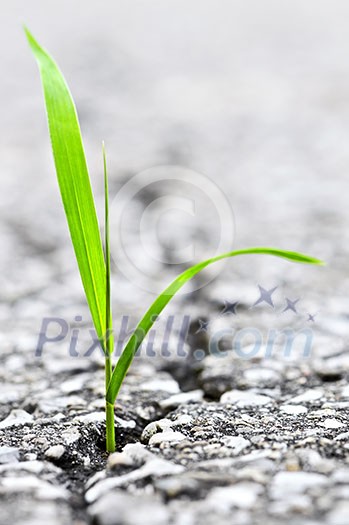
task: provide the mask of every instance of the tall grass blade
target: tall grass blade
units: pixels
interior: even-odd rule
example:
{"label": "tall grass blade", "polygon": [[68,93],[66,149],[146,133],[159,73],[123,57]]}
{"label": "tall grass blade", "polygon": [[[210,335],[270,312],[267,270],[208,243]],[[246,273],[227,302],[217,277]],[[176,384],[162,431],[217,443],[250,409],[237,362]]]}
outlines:
{"label": "tall grass blade", "polygon": [[109,213],[109,195],[108,178],[106,158],[105,146],[103,141],[102,145],[104,180],[105,208],[105,253],[104,253],[106,272],[105,278],[106,308],[106,312],[105,316],[106,320],[105,331],[105,340],[106,356],[110,356],[113,350],[113,327],[111,303],[111,290],[110,251],[110,236]]}
{"label": "tall grass blade", "polygon": [[224,259],[244,254],[264,254],[276,256],[295,262],[320,265],[325,263],[312,257],[295,252],[270,248],[259,247],[253,248],[243,249],[225,253],[199,263],[187,269],[181,274],[160,294],[147,311],[137,326],[126,345],[114,369],[108,389],[107,394],[107,402],[114,403],[124,378],[136,352],[142,343],[144,339],[157,317],[180,289],[186,283],[202,270],[213,263]]}
{"label": "tall grass blade", "polygon": [[60,190],[79,269],[87,300],[98,337],[102,342],[106,323],[106,271],[100,234],[88,172],[76,109],[68,87],[62,74],[54,61],[46,51],[39,45],[29,31],[25,28],[26,35],[30,46],[39,66],[45,99],[48,122],[55,164]]}
{"label": "tall grass blade", "polygon": [[[105,391],[106,393],[112,374],[112,369],[111,356],[113,348],[112,318],[111,301],[110,263],[110,238],[109,215],[109,196],[108,179],[106,157],[105,147],[103,142],[102,146],[104,175],[105,210],[105,254],[106,276],[106,281],[105,285],[106,289],[106,310],[105,341]],[[115,452],[115,435],[114,412],[114,404],[109,403],[106,399],[106,450],[109,452]]]}

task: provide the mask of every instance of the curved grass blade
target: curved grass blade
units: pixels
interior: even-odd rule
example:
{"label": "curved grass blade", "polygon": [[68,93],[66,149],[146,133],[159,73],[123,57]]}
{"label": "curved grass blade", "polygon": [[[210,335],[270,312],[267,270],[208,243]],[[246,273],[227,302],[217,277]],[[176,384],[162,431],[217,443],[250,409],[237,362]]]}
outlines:
{"label": "curved grass blade", "polygon": [[100,234],[88,172],[76,109],[68,87],[62,74],[54,61],[50,56],[36,41],[29,31],[25,28],[26,35],[32,51],[38,63],[43,87],[50,135],[57,176],[63,203],[72,241],[85,293],[97,334],[102,343],[106,322],[106,299],[105,295],[106,271]]}
{"label": "curved grass blade", "polygon": [[147,311],[137,326],[125,347],[114,369],[108,389],[107,394],[107,402],[114,403],[124,378],[135,354],[157,317],[183,285],[191,279],[198,273],[211,264],[220,260],[244,254],[264,254],[276,256],[295,262],[310,264],[323,265],[323,262],[312,257],[295,252],[271,248],[257,247],[228,252],[199,263],[186,270],[181,274],[160,294]]}

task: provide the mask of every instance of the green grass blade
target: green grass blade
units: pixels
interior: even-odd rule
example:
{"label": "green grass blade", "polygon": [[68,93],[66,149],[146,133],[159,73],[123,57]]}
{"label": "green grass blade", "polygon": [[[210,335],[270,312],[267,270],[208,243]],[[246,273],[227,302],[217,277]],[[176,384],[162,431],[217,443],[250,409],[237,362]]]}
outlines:
{"label": "green grass blade", "polygon": [[312,257],[295,252],[263,247],[243,249],[225,253],[199,263],[187,269],[174,280],[158,297],[146,312],[134,331],[124,349],[114,369],[108,389],[107,394],[107,402],[114,403],[124,378],[136,352],[153,324],[156,318],[162,311],[181,287],[191,279],[198,273],[211,264],[220,260],[244,254],[264,254],[276,256],[295,262],[320,265],[325,263]]}
{"label": "green grass blade", "polygon": [[46,51],[41,48],[29,31],[25,28],[26,35],[32,51],[38,63],[43,87],[50,135],[56,170],[63,203],[81,277],[87,300],[98,337],[102,340],[105,327],[106,303],[105,293],[106,273],[102,245],[84,151],[77,114],[73,100],[68,87],[62,74],[54,61]]}
{"label": "green grass blade", "polygon": [[105,342],[106,357],[112,354],[114,345],[113,328],[113,324],[111,304],[110,274],[110,239],[109,216],[109,194],[108,177],[107,164],[104,141],[102,145],[103,158],[104,180],[104,202],[105,232],[105,251],[104,255],[106,272],[105,275]]}
{"label": "green grass blade", "polygon": [[[102,147],[103,156],[104,178],[105,208],[105,254],[106,276],[106,281],[105,285],[106,289],[106,309],[105,342],[105,391],[107,392],[112,373],[112,369],[111,356],[113,349],[114,342],[112,330],[111,292],[110,271],[110,238],[109,215],[109,196],[108,179],[106,157],[105,147],[103,142]],[[114,411],[114,405],[109,403],[106,399],[106,450],[109,452],[115,452],[115,434]]]}
{"label": "green grass blade", "polygon": [[106,158],[105,146],[103,141],[102,146],[104,176],[104,183],[105,205],[105,256],[106,276],[105,286],[106,294],[105,337],[105,341],[106,355],[110,356],[113,350],[112,315],[111,302],[110,261],[110,236],[109,213],[109,195],[108,178]]}

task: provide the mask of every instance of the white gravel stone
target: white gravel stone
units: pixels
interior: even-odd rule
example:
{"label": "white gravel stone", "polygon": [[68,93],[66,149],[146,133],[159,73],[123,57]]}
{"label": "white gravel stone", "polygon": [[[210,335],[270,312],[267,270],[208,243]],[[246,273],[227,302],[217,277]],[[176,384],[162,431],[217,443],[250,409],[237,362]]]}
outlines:
{"label": "white gravel stone", "polygon": [[118,466],[132,466],[135,464],[134,463],[130,457],[126,454],[122,452],[117,452],[110,454],[107,461],[107,466],[110,470]]}
{"label": "white gravel stone", "polygon": [[279,410],[289,415],[292,415],[297,416],[302,414],[306,414],[308,411],[309,410],[305,407],[301,405],[281,405]]}
{"label": "white gravel stone", "polygon": [[345,432],[338,434],[334,439],[337,441],[345,441],[349,440],[349,432]]}
{"label": "white gravel stone", "polygon": [[61,458],[65,452],[65,449],[63,445],[55,445],[53,446],[52,446],[45,451],[45,456],[50,459],[55,459],[57,460]]}
{"label": "white gravel stone", "polygon": [[187,392],[183,392],[174,395],[164,400],[160,401],[160,407],[164,409],[171,407],[176,407],[183,403],[197,402],[202,400],[203,396],[203,390],[194,390]]}
{"label": "white gravel stone", "polygon": [[86,481],[85,486],[85,491],[87,491],[89,489],[98,482],[99,482],[106,479],[106,470],[102,470],[97,472]]}
{"label": "white gravel stone", "polygon": [[141,390],[154,391],[162,391],[167,392],[171,394],[176,394],[180,392],[180,389],[178,384],[175,380],[171,379],[158,379],[154,379],[140,385]]}
{"label": "white gravel stone", "polygon": [[321,399],[323,395],[323,393],[321,390],[311,389],[289,400],[288,403],[293,404],[300,404],[315,401]]}
{"label": "white gravel stone", "polygon": [[188,414],[184,414],[179,416],[178,416],[173,423],[173,424],[177,426],[191,424],[193,421],[193,417]]}
{"label": "white gravel stone", "polygon": [[156,457],[153,453],[148,450],[145,446],[139,443],[135,443],[133,444],[127,444],[120,453],[116,452],[110,455],[108,458],[107,464],[108,468],[113,468],[114,466],[121,465],[134,466],[143,464],[148,461]]}
{"label": "white gravel stone", "polygon": [[151,437],[155,434],[157,434],[159,430],[164,431],[172,431],[172,427],[173,423],[172,421],[166,418],[160,420],[149,423],[144,429],[142,433],[141,440],[145,442],[148,442]]}
{"label": "white gravel stone", "polygon": [[330,459],[322,456],[319,452],[313,449],[306,448],[297,450],[297,457],[301,458],[302,464],[306,464],[308,468],[319,473],[328,474],[332,473],[335,470],[336,466],[334,459]]}
{"label": "white gravel stone", "polygon": [[344,427],[345,425],[338,420],[333,418],[327,418],[324,422],[320,422],[319,425],[327,429],[336,429]]}
{"label": "white gravel stone", "polygon": [[0,489],[0,494],[28,493],[33,493],[38,500],[46,500],[67,499],[69,494],[63,487],[55,486],[48,482],[31,475],[23,475],[25,476],[5,477],[1,480]]}
{"label": "white gravel stone", "polygon": [[89,514],[94,517],[94,523],[101,525],[110,525],[118,523],[124,525],[165,525],[171,522],[169,508],[155,495],[132,495],[125,492],[115,492],[105,494],[93,505],[89,509]]}
{"label": "white gravel stone", "polygon": [[150,438],[149,443],[150,446],[156,446],[166,442],[176,443],[186,439],[186,436],[179,432],[170,431],[166,431],[164,432],[155,434]]}
{"label": "white gravel stone", "polygon": [[60,391],[64,393],[65,394],[71,394],[77,392],[81,392],[84,386],[85,382],[87,382],[90,378],[89,374],[78,374],[74,376],[74,377],[67,380],[60,384]]}
{"label": "white gravel stone", "polygon": [[47,461],[30,460],[26,461],[0,465],[0,473],[11,471],[11,472],[15,471],[19,471],[28,472],[38,475],[44,472],[44,471],[48,471],[55,474],[61,474],[62,470],[58,467]]}
{"label": "white gravel stone", "polygon": [[27,412],[23,410],[19,409],[13,409],[7,417],[7,418],[1,421],[0,424],[0,429],[7,428],[13,426],[17,426],[27,424],[29,424],[33,422],[33,416]]}
{"label": "white gravel stone", "polygon": [[224,436],[222,440],[223,444],[227,447],[233,449],[234,454],[238,455],[241,452],[251,444],[250,441],[249,441],[241,436]]}
{"label": "white gravel stone", "polygon": [[61,433],[62,440],[63,440],[66,445],[70,445],[76,442],[81,436],[81,435],[78,428],[76,427],[71,427]]}
{"label": "white gravel stone", "polygon": [[328,484],[328,480],[326,476],[322,474],[299,471],[283,471],[276,474],[273,479],[270,488],[270,494],[271,498],[276,500],[281,499],[287,499],[294,496],[296,494],[303,494],[309,489],[313,488],[324,487]]}
{"label": "white gravel stone", "polygon": [[348,484],[349,486],[349,468],[344,467],[337,470],[332,474],[331,479],[334,483],[341,484]]}
{"label": "white gravel stone", "polygon": [[105,422],[105,412],[103,411],[97,411],[99,412],[94,412],[82,415],[76,416],[73,421],[75,422],[88,423]]}
{"label": "white gravel stone", "polygon": [[37,454],[33,453],[28,453],[24,455],[24,460],[28,462],[34,461],[37,460]]}
{"label": "white gravel stone", "polygon": [[184,466],[173,464],[172,462],[155,457],[147,462],[141,467],[121,476],[109,477],[94,484],[85,494],[85,498],[88,503],[94,502],[108,492],[118,487],[124,486],[129,487],[130,483],[133,483],[150,476],[154,476],[158,477],[176,474],[178,474],[184,471]]}
{"label": "white gravel stone", "polygon": [[58,397],[52,394],[52,398],[45,398],[41,400],[38,404],[39,409],[46,414],[50,414],[55,413],[63,409],[72,407],[77,408],[86,408],[86,401],[80,396],[75,395],[65,396]]}
{"label": "white gravel stone", "polygon": [[0,464],[18,462],[19,456],[19,449],[17,448],[5,446],[0,446]]}
{"label": "white gravel stone", "polygon": [[[92,423],[105,422],[105,411],[95,411],[90,413],[82,415],[76,416],[73,421],[83,423]],[[133,419],[128,421],[121,418],[115,415],[114,419],[117,426],[123,428],[135,428],[136,423]]]}
{"label": "white gravel stone", "polygon": [[281,375],[273,369],[261,367],[256,368],[252,368],[245,370],[244,375],[243,373],[244,378],[248,383],[251,386],[259,387],[261,384],[269,386],[273,386],[278,383],[279,383],[281,379]]}
{"label": "white gravel stone", "polygon": [[336,411],[332,408],[321,408],[323,409],[313,410],[311,411],[309,415],[309,418],[316,418],[331,417],[336,415]]}
{"label": "white gravel stone", "polygon": [[117,426],[123,428],[134,429],[136,426],[136,422],[133,420],[125,420],[117,416],[115,416],[114,419]]}
{"label": "white gravel stone", "polygon": [[332,402],[327,402],[323,404],[323,408],[326,409],[341,410],[345,410],[349,409],[349,401],[342,401],[334,402],[330,401]]}
{"label": "white gravel stone", "polygon": [[256,483],[248,482],[239,482],[237,484],[225,487],[214,488],[206,499],[206,504],[217,512],[228,513],[234,508],[247,509],[252,509],[256,503],[259,495],[263,493],[264,490],[262,486]]}
{"label": "white gravel stone", "polygon": [[233,390],[225,393],[221,396],[220,401],[223,403],[227,403],[236,405],[239,408],[262,406],[269,404],[273,401],[270,397],[263,395],[256,394],[252,392],[248,391]]}

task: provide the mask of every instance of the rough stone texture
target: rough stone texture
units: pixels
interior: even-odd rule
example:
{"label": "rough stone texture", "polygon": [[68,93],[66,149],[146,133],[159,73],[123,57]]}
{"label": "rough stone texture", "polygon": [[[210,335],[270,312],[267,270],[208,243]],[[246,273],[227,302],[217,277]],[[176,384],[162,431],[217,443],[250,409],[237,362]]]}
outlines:
{"label": "rough stone texture", "polygon": [[[14,0],[2,7],[0,26],[4,43],[0,49],[1,82],[0,229],[0,524],[151,525],[252,525],[265,522],[269,525],[347,525],[349,510],[349,353],[349,284],[348,261],[349,231],[349,65],[348,3],[343,0],[323,1],[185,1],[139,2],[135,0],[75,3],[70,1]],[[108,459],[103,448],[105,430],[103,360],[98,348],[89,355],[91,325],[59,198],[51,157],[37,70],[20,30],[23,21],[56,57],[69,82],[77,104],[99,211],[104,207],[100,144],[103,138],[107,145],[112,200],[133,175],[160,165],[170,165],[160,173],[181,176],[189,167],[193,183],[150,184],[152,169],[135,198],[126,193],[125,229],[112,228],[114,309],[117,335],[122,331],[121,315],[130,316],[127,332],[166,283],[186,267],[185,249],[194,245],[195,261],[213,255],[225,234],[227,243],[220,248],[267,245],[305,251],[324,259],[328,266],[316,269],[262,256],[237,258],[205,274],[197,280],[171,304],[156,323],[156,331],[133,364],[116,404],[117,452]],[[37,349],[43,318],[63,318],[70,328],[67,338]],[[230,211],[220,224],[219,213],[228,199],[234,215],[235,233],[230,224]],[[151,216],[153,204],[169,203],[169,215]],[[259,286],[272,292],[273,306],[259,302]],[[279,331],[302,331],[288,348]],[[119,253],[127,253],[132,274],[119,262]],[[59,335],[59,325],[50,323],[50,338]],[[189,331],[180,334],[187,315]],[[196,206],[183,206],[183,195]],[[174,316],[170,336],[168,330],[170,314]],[[160,201],[170,193],[175,201]]]}

